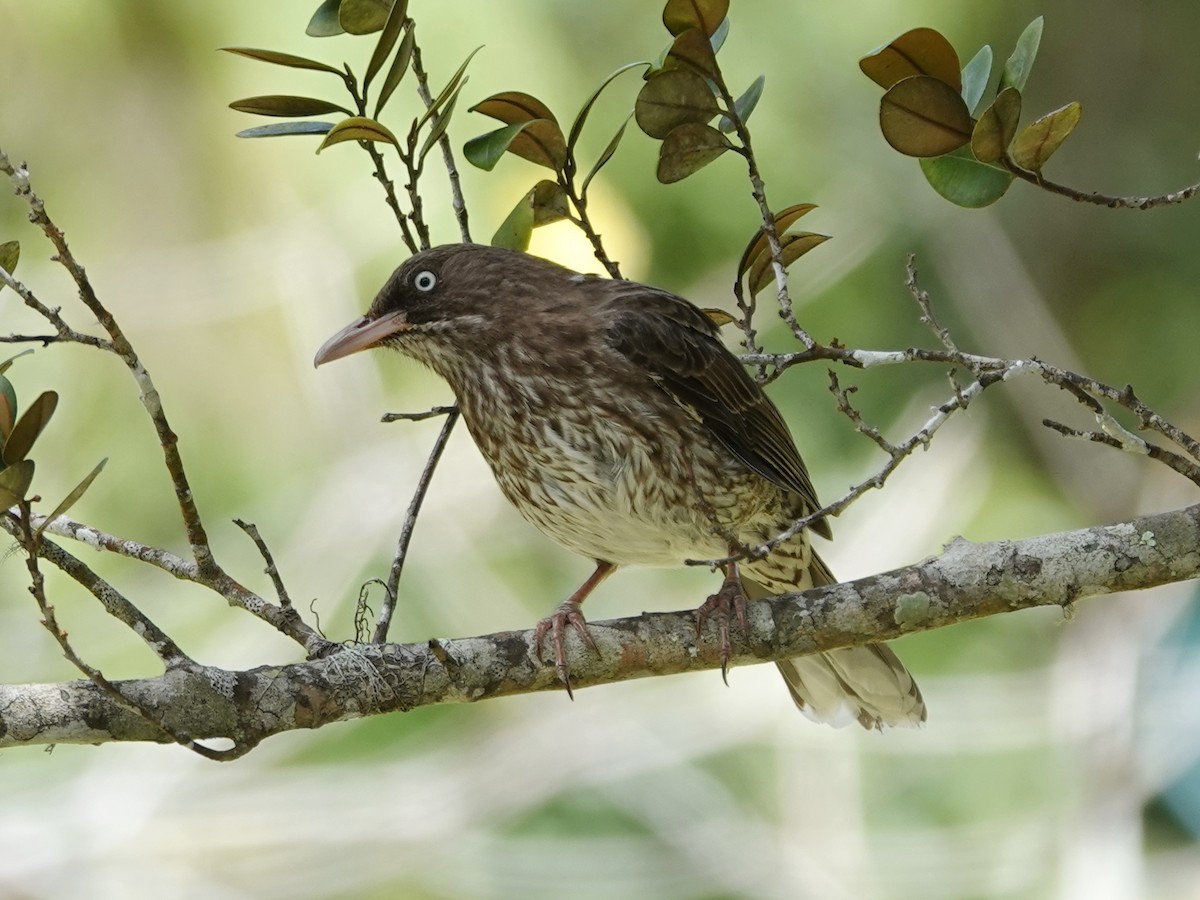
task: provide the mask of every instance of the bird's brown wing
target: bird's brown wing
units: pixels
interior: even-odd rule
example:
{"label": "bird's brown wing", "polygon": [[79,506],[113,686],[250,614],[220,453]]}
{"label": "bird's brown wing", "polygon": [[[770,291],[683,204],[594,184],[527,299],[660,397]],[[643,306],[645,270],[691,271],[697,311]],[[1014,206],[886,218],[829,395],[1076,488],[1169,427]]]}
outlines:
{"label": "bird's brown wing", "polygon": [[[820,508],[811,479],[779,411],[732,353],[721,344],[715,327],[701,310],[674,294],[631,283],[618,286],[609,281],[607,294],[614,310],[607,338],[611,346],[652,377],[679,405],[694,413],[725,447],[752,470],[782,488],[798,495],[811,511]],[[823,519],[812,530],[829,537],[829,525]]]}

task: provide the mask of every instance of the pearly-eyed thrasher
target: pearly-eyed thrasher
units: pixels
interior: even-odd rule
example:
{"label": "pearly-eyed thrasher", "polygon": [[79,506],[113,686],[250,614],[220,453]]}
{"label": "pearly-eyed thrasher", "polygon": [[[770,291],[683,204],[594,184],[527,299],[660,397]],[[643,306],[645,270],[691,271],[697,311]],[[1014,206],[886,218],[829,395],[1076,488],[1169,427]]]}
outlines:
{"label": "pearly-eyed thrasher", "polygon": [[[568,684],[563,635],[570,626],[591,643],[579,605],[619,565],[679,567],[688,559],[725,559],[736,547],[759,545],[820,506],[804,464],[778,410],[718,337],[716,328],[703,311],[676,295],[644,284],[580,274],[523,252],[459,243],[417,253],[395,270],[365,315],[329,339],[315,356],[317,365],[372,347],[390,347],[427,365],[450,384],[470,432],[506,496],[530,523],[560,544],[597,562],[592,576],[535,629],[538,654],[549,633],[561,679]],[[866,728],[920,724],[927,712],[913,677],[888,647],[876,643],[777,662],[796,705],[812,719],[837,725],[856,720]],[[718,614],[724,659],[728,660],[730,609],[744,621],[744,600],[833,583],[834,579],[803,531],[764,557],[727,565],[723,587],[703,604],[698,615]],[[826,538],[830,527],[822,520],[811,529]]]}

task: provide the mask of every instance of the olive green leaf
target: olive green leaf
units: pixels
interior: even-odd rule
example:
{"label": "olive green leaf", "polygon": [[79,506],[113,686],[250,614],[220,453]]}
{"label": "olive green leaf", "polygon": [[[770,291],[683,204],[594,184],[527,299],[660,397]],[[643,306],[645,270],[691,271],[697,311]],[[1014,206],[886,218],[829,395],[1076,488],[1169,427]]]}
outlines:
{"label": "olive green leaf", "polygon": [[6,510],[23,500],[31,484],[35,469],[35,463],[31,460],[22,460],[0,472],[0,509]]}
{"label": "olive green leaf", "polygon": [[863,57],[858,63],[862,72],[886,90],[907,78],[918,75],[925,75],[943,82],[953,88],[956,93],[962,90],[960,64],[956,51],[945,37],[932,28],[917,28],[903,34],[888,44]]}
{"label": "olive green leaf", "polygon": [[329,130],[316,152],[319,153],[326,148],[335,144],[348,141],[370,141],[390,144],[399,147],[399,143],[391,131],[377,121],[364,117],[353,116],[341,121]]}
{"label": "olive green leaf", "polygon": [[492,246],[521,251],[527,250],[531,239],[535,216],[532,200],[536,187],[521,198],[493,235],[490,242]]}
{"label": "olive green leaf", "polygon": [[392,51],[403,27],[407,13],[408,0],[396,0],[385,22],[378,40],[368,64],[363,81],[364,92]]}
{"label": "olive green leaf", "polygon": [[701,310],[713,325],[719,328],[736,321],[735,317],[725,311],[718,308],[710,308],[706,307]]}
{"label": "olive green leaf", "polygon": [[[598,88],[591,94],[580,110],[572,124],[567,140],[567,152],[568,156],[572,155],[580,134],[593,107],[600,95],[618,76],[631,69],[650,66],[648,62],[633,62],[621,66],[605,78]],[[598,163],[593,172],[603,164]],[[625,130],[623,125],[621,131]]]}
{"label": "olive green leaf", "polygon": [[239,111],[258,115],[283,117],[320,115],[335,112],[341,112],[347,115],[352,115],[352,111],[335,103],[314,98],[286,95],[268,95],[246,98],[229,103],[230,108]]}
{"label": "olive green leaf", "polygon": [[[808,232],[798,232],[781,236],[780,242],[782,250],[781,262],[785,269],[806,253],[828,240],[831,236]],[[767,253],[760,256],[758,260],[751,266],[749,274],[749,284],[752,294],[756,295],[775,280],[771,254]]]}
{"label": "olive green leaf", "polygon": [[17,421],[5,441],[0,459],[7,465],[11,466],[25,458],[48,423],[56,408],[58,401],[58,394],[53,391],[46,391],[39,395],[29,406]]}
{"label": "olive green leaf", "polygon": [[667,68],[672,63],[685,67],[706,78],[715,79],[719,77],[719,71],[710,41],[699,29],[690,28],[677,35],[667,53]]}
{"label": "olive green leaf", "polygon": [[1043,17],[1039,16],[1026,27],[1019,38],[1012,54],[1006,62],[999,84],[998,91],[1011,87],[1023,92],[1039,47],[1044,23]]}
{"label": "olive green leaf", "polygon": [[1021,96],[1019,91],[1014,88],[1006,88],[998,94],[995,100],[984,112],[976,123],[971,138],[971,148],[975,157],[982,162],[991,163],[1000,160],[1006,153],[1016,134],[1021,112]]}
{"label": "olive green leaf", "polygon": [[702,168],[732,147],[729,141],[716,129],[704,124],[686,123],[675,127],[666,137],[661,145],[656,175],[660,182],[666,184],[680,181]]}
{"label": "olive green leaf", "polygon": [[593,179],[612,157],[616,151],[625,133],[628,122],[632,117],[632,113],[622,123],[582,182],[580,190],[581,196],[586,196],[590,184]]}
{"label": "olive green leaf", "polygon": [[[760,75],[751,84],[734,102],[734,111],[738,118],[743,124],[747,122],[749,117],[757,105],[765,83],[765,75]],[[718,126],[721,131],[728,133],[734,131],[736,127],[735,123],[727,116],[722,116]]]}
{"label": "olive green leaf", "polygon": [[324,63],[296,55],[267,50],[242,47],[224,47],[220,50],[244,57],[287,67],[329,72],[344,78],[343,73],[337,69]]}
{"label": "olive green leaf", "polygon": [[243,138],[256,138],[295,135],[327,134],[334,127],[333,123],[327,122],[301,121],[294,121],[253,127],[236,132],[236,137]]}
{"label": "olive green leaf", "polygon": [[686,69],[668,69],[655,74],[644,83],[635,103],[635,118],[639,127],[649,136],[661,140],[677,127],[684,124],[705,124],[719,111],[711,89],[704,78]]}
{"label": "olive green leaf", "polygon": [[530,201],[534,214],[534,226],[538,227],[556,222],[569,217],[568,197],[562,186],[556,182],[545,179],[538,182],[530,193]]}
{"label": "olive green leaf", "polygon": [[970,142],[974,123],[958,88],[930,75],[917,75],[905,78],[891,86],[883,96],[880,109],[880,126],[886,140],[896,150],[907,155],[919,157],[939,156]]}
{"label": "olive green leaf", "polygon": [[[0,267],[11,276],[13,273],[18,263],[20,255],[20,247],[18,241],[8,241],[0,245]],[[0,282],[0,291],[6,286],[3,282]]]}
{"label": "olive green leaf", "polygon": [[341,0],[324,0],[310,19],[305,32],[309,37],[326,37],[345,33],[339,21],[338,13]]}
{"label": "olive green leaf", "polygon": [[[739,280],[753,263],[757,261],[760,255],[767,250],[769,244],[766,229],[760,226],[754,237],[749,241],[742,255],[737,270],[737,276]],[[778,213],[774,217],[774,222],[777,234],[782,235],[795,221],[818,207],[811,203],[800,203],[788,207]]]}
{"label": "olive green leaf", "polygon": [[1074,101],[1040,118],[1026,127],[1016,139],[1012,147],[1011,158],[1020,168],[1039,173],[1046,162],[1072,132],[1080,120],[1082,110],[1079,103]]}
{"label": "olive green leaf", "polygon": [[980,208],[990,205],[1002,197],[1012,183],[1014,176],[1007,172],[992,165],[978,161],[967,147],[962,147],[946,155],[919,160],[920,167],[927,180],[937,193],[954,204],[966,208]]}
{"label": "olive green leaf", "polygon": [[15,421],[17,406],[17,400],[14,388],[10,380],[0,373],[0,444],[7,439],[13,428]]}
{"label": "olive green leaf", "polygon": [[415,33],[410,27],[405,32],[395,57],[381,86],[374,113],[377,118],[407,71],[411,60],[415,43]]}
{"label": "olive green leaf", "polygon": [[35,533],[35,537],[40,536],[47,526],[58,517],[65,514],[82,496],[103,469],[109,459],[103,458],[92,470],[55,508],[52,512],[47,515]]}
{"label": "olive green leaf", "polygon": [[966,65],[962,71],[962,96],[970,112],[974,112],[985,90],[990,76],[993,60],[992,50],[989,45],[984,45]]}
{"label": "olive green leaf", "polygon": [[729,9],[729,0],[667,0],[663,14],[663,24],[672,35],[677,35],[690,28],[697,28],[706,36],[713,35],[726,17]]}
{"label": "olive green leaf", "polygon": [[26,349],[5,360],[0,363],[0,374],[2,374],[10,368],[16,360],[24,356],[32,354],[36,351],[32,349]]}
{"label": "olive green leaf", "polygon": [[354,35],[366,35],[382,29],[388,18],[391,4],[383,0],[341,0],[338,10],[338,23],[345,32]]}
{"label": "olive green leaf", "polygon": [[423,162],[426,156],[445,132],[450,122],[457,99],[461,91],[462,85],[461,83],[446,103],[443,109],[434,117],[431,129],[424,141],[418,155],[418,163]]}

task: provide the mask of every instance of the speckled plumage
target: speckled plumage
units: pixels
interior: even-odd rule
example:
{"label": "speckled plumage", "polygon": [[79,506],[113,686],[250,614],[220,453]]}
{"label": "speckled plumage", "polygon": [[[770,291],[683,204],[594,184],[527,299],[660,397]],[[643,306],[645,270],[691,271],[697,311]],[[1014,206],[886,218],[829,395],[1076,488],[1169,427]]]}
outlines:
{"label": "speckled plumage", "polygon": [[[447,245],[414,256],[392,274],[364,318],[322,347],[318,362],[369,346],[389,346],[426,364],[451,384],[468,428],[507,498],[542,532],[574,552],[613,565],[680,566],[687,560],[727,556],[733,539],[744,545],[761,543],[819,505],[806,470],[778,411],[721,341],[706,314],[679,297],[646,285],[581,275],[536,257],[478,245]],[[866,727],[922,722],[925,707],[908,673],[887,647],[862,647],[779,664],[797,705],[813,718],[838,724],[855,718]],[[740,572],[753,596],[762,596],[833,581],[804,532],[763,559],[741,563]]]}

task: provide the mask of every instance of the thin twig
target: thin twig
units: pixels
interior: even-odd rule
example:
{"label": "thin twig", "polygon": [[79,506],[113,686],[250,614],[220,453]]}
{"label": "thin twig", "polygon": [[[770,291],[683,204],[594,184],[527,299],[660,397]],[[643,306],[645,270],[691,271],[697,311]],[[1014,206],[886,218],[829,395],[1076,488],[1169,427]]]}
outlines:
{"label": "thin twig", "polygon": [[[452,205],[462,241],[466,243],[471,243],[468,214],[462,191],[460,178],[451,144],[447,133],[443,133],[438,140],[449,181]],[[434,99],[428,87],[428,77],[423,67],[421,51],[414,38],[411,64],[417,83],[418,94],[427,109],[432,105]],[[415,24],[410,26],[415,30]]]}
{"label": "thin twig", "polygon": [[272,554],[254,523],[246,522],[240,519],[234,519],[234,524],[243,530],[253,541],[263,558],[266,565],[265,573],[269,576],[275,589],[281,609],[292,609],[292,603],[277,567]]}
{"label": "thin twig", "polygon": [[1013,175],[1052,193],[1080,202],[1103,206],[1115,209],[1125,209],[1148,210],[1183,203],[1200,193],[1200,182],[1179,190],[1156,196],[1144,197],[1106,195],[1096,192],[1084,192],[1047,180],[1040,173],[1026,170],[1005,156],[1001,158],[1000,164]]}
{"label": "thin twig", "polygon": [[381,418],[381,422],[386,423],[398,421],[422,421],[428,419],[451,414],[457,411],[457,406],[436,406],[426,411],[410,413],[405,412],[384,414]]}
{"label": "thin twig", "polygon": [[920,321],[930,329],[946,349],[952,352],[958,352],[958,348],[945,327],[941,325],[933,313],[931,300],[928,293],[919,286],[915,254],[909,253],[906,258],[905,270],[906,274],[905,284],[921,312]]}
{"label": "thin twig", "polygon": [[1200,487],[1200,467],[1180,455],[1152,443],[1141,441],[1136,445],[1131,445],[1109,433],[1103,432],[1081,430],[1047,418],[1042,421],[1043,425],[1068,438],[1082,439],[1098,443],[1120,450],[1146,456],[1164,464],[1196,484]]}
{"label": "thin twig", "polygon": [[418,515],[432,478],[450,435],[459,417],[459,409],[454,407],[446,415],[442,428],[432,448],[409,505],[386,584],[386,593],[377,622],[373,640],[376,644],[386,642],[399,588],[399,583]]}

